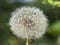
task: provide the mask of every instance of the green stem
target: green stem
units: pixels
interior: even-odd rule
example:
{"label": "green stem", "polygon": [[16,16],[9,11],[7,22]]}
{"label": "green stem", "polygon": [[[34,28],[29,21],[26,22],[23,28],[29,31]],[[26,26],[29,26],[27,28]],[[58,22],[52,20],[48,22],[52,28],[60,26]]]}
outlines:
{"label": "green stem", "polygon": [[26,40],[26,45],[28,45],[28,37]]}
{"label": "green stem", "polygon": [[57,42],[58,44],[56,45],[60,45],[60,34],[57,38]]}

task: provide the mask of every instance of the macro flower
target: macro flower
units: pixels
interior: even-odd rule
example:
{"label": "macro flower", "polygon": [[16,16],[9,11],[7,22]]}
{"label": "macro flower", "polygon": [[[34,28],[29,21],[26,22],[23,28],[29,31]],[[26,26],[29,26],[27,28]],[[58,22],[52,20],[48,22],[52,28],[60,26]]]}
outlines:
{"label": "macro flower", "polygon": [[24,39],[28,37],[28,39],[34,39],[42,37],[45,33],[46,31],[46,29],[48,25],[47,21],[48,21],[46,17],[43,13],[43,11],[38,8],[34,7],[20,7],[22,8],[17,8],[13,13],[12,11],[11,17],[9,21],[10,28],[14,35],[15,35],[19,38],[20,38]]}

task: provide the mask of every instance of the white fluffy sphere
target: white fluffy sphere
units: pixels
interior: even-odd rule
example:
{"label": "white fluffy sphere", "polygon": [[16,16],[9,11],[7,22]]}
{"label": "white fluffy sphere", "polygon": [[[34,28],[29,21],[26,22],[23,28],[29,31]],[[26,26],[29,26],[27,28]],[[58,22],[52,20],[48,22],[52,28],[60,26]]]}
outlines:
{"label": "white fluffy sphere", "polygon": [[17,8],[13,13],[12,11],[11,17],[9,21],[9,23],[11,30],[13,33],[14,34],[19,38],[23,38],[23,39],[27,38],[27,35],[29,39],[32,38],[36,38],[34,39],[39,38],[43,36],[43,34],[45,34],[48,23],[47,25],[47,18],[46,17],[40,9],[33,7],[20,7],[22,8]]}

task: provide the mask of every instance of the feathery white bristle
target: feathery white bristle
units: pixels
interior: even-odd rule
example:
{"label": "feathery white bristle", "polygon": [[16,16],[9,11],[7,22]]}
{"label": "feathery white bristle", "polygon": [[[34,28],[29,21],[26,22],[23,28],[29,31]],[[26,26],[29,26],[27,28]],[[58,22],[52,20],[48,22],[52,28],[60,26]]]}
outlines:
{"label": "feathery white bristle", "polygon": [[[44,36],[42,35],[45,34],[47,26],[48,25],[47,22],[48,21],[46,17],[43,13],[42,11],[37,8],[33,7],[20,7],[22,8],[17,8],[13,13],[12,11],[11,17],[9,21],[9,25],[11,26],[11,30],[13,33],[14,34],[18,37],[21,38],[27,38],[26,33],[26,32],[30,33],[28,34],[29,38],[34,38],[32,37],[37,38]],[[25,21],[27,22],[23,22],[26,20],[28,20],[26,19],[31,20],[31,22]],[[26,23],[27,23],[27,24],[26,25]],[[33,27],[33,25],[34,25],[34,26]],[[29,27],[28,28],[28,26],[29,26]]]}

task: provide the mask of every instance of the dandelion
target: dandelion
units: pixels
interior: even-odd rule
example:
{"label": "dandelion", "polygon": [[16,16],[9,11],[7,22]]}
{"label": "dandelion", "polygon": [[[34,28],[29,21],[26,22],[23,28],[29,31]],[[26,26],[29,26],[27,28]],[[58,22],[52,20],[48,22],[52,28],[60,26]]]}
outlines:
{"label": "dandelion", "polygon": [[17,8],[13,13],[12,11],[11,17],[9,21],[9,23],[11,30],[13,33],[15,35],[19,38],[26,39],[27,37],[27,41],[26,45],[28,45],[28,39],[32,39],[29,41],[31,42],[33,38],[34,39],[36,39],[41,37],[45,34],[47,26],[47,19],[45,15],[43,14],[42,10],[38,9],[40,8],[32,7],[20,7],[22,8]]}

